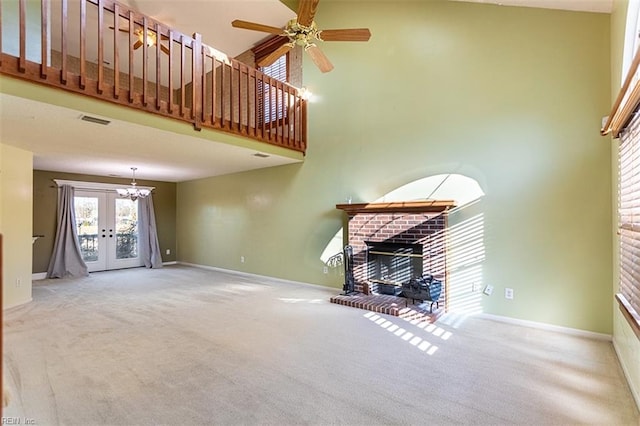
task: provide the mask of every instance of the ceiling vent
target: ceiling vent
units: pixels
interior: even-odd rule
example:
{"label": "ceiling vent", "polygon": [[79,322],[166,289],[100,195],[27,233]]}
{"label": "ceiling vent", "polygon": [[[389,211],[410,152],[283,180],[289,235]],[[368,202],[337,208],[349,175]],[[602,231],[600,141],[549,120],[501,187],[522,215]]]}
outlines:
{"label": "ceiling vent", "polygon": [[102,119],[99,118],[86,115],[81,115],[81,120],[97,124],[106,125],[110,124],[111,121]]}
{"label": "ceiling vent", "polygon": [[270,157],[270,155],[258,152],[259,153],[255,153],[254,156],[257,157],[262,158],[266,158]]}

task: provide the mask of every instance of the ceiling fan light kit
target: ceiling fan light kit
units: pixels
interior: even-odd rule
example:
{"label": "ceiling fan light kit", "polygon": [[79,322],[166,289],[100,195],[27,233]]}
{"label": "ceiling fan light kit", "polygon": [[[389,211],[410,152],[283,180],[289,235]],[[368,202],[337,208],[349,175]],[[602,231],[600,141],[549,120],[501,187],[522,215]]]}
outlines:
{"label": "ceiling fan light kit", "polygon": [[258,65],[263,66],[268,66],[275,62],[278,58],[297,45],[302,47],[310,56],[313,61],[322,72],[328,72],[333,69],[333,65],[324,53],[316,46],[315,41],[368,41],[371,35],[369,29],[365,28],[349,29],[319,30],[313,19],[315,15],[319,0],[300,0],[297,17],[289,21],[283,29],[262,24],[239,20],[233,20],[232,27],[265,32],[282,36],[282,44],[274,52],[263,59]]}

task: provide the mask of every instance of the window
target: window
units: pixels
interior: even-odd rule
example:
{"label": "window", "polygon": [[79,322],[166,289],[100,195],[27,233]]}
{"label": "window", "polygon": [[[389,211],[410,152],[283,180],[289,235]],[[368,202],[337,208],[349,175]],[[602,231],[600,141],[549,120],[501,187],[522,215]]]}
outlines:
{"label": "window", "polygon": [[618,197],[620,260],[620,292],[619,297],[631,316],[637,321],[640,319],[640,262],[640,116],[636,115],[621,135],[618,158],[619,164]]}
{"label": "window", "polygon": [[[265,84],[259,84],[259,92],[263,94],[258,100],[259,110],[261,114],[259,117],[261,122],[268,123],[282,118],[286,115],[283,93],[281,90],[277,90],[272,86]],[[288,60],[289,54],[287,53],[278,58],[274,63],[269,66],[260,68],[260,71],[266,75],[280,81],[288,82]]]}
{"label": "window", "polygon": [[[282,90],[278,90],[270,84],[266,84],[258,81],[258,126],[266,125],[277,121],[286,118],[286,102],[284,98]],[[259,67],[259,70],[266,75],[282,82],[289,82],[290,57],[290,53],[286,53],[278,58],[273,64],[265,67]],[[280,47],[283,39],[279,35],[269,39],[252,49],[256,64]]]}

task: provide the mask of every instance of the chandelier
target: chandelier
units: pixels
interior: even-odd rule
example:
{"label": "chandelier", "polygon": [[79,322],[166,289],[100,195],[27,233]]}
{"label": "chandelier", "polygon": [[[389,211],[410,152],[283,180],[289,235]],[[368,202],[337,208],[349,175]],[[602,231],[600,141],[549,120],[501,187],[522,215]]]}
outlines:
{"label": "chandelier", "polygon": [[142,189],[137,187],[135,176],[136,167],[131,167],[133,177],[132,180],[131,186],[126,188],[118,188],[117,192],[120,197],[132,199],[130,200],[135,201],[139,198],[145,198],[152,192],[148,189],[142,188]]}

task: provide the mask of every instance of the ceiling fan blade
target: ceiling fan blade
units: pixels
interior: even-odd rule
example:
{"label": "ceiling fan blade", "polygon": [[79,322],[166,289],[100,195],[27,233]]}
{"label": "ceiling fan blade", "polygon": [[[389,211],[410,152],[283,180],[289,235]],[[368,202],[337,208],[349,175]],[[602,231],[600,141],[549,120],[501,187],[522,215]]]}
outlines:
{"label": "ceiling fan blade", "polygon": [[309,27],[313,21],[318,6],[319,0],[300,0],[298,11],[297,21],[301,26]]}
{"label": "ceiling fan blade", "polygon": [[143,42],[140,40],[138,40],[134,43],[133,48],[135,50],[139,48],[143,45]]}
{"label": "ceiling fan blade", "polygon": [[166,54],[169,55],[170,53],[170,51],[168,47],[162,44],[160,44],[161,51]]}
{"label": "ceiling fan blade", "polygon": [[322,30],[319,35],[320,39],[323,41],[368,41],[371,35],[370,30],[366,28],[360,28],[356,29],[338,29]]}
{"label": "ceiling fan blade", "polygon": [[289,42],[281,46],[277,49],[259,61],[258,64],[261,67],[265,67],[269,66],[275,62],[279,58],[290,50],[292,46]]}
{"label": "ceiling fan blade", "polygon": [[275,27],[262,24],[239,20],[232,21],[232,26],[236,28],[248,29],[249,30],[260,31],[279,35],[283,35],[284,31],[280,28]]}
{"label": "ceiling fan blade", "polygon": [[332,64],[326,56],[316,45],[310,45],[304,49],[309,53],[313,61],[323,73],[329,72],[334,68]]}

